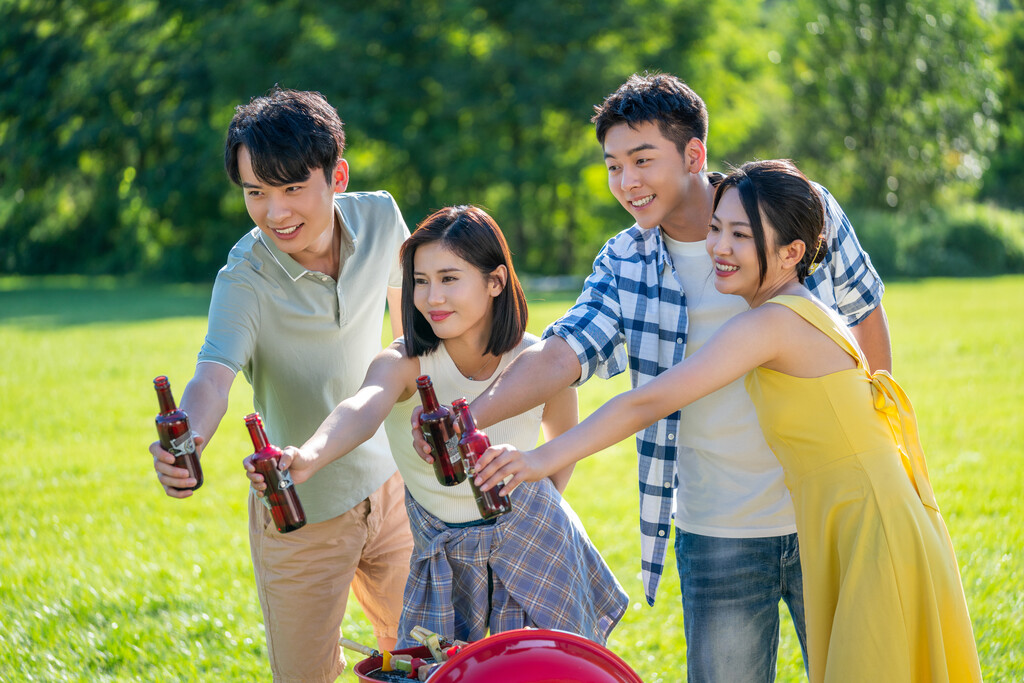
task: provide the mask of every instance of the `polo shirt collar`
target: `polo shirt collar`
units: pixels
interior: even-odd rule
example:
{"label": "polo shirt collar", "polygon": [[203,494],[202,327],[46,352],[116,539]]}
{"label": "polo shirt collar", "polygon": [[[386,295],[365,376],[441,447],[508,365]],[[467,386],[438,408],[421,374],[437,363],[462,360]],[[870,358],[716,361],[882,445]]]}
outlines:
{"label": "polo shirt collar", "polygon": [[[306,273],[310,271],[300,264],[292,257],[278,248],[272,239],[268,239],[261,229],[259,233],[259,240],[267,249],[277,263],[293,281],[296,281]],[[345,256],[353,250],[356,242],[356,238],[350,227],[345,220],[337,200],[334,204],[335,218],[342,227],[342,238],[339,245],[340,271],[344,266]]]}

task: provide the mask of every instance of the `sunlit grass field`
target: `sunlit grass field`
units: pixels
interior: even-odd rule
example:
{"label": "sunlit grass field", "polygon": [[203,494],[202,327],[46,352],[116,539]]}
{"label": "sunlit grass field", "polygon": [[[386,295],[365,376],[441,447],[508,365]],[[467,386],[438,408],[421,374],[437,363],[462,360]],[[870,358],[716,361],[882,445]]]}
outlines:
{"label": "sunlit grass field", "polygon": [[[166,498],[156,483],[147,446],[155,437],[153,376],[167,374],[178,397],[190,377],[204,333],[209,286],[140,286],[113,280],[0,278],[0,464],[6,483],[0,515],[0,681],[270,681],[248,548],[245,515],[247,484],[239,462],[251,449],[241,418],[251,410],[251,390],[241,377],[235,384],[228,413],[203,462],[206,484],[187,502]],[[935,489],[958,554],[986,680],[997,682],[1024,680],[1024,533],[1020,519],[1024,494],[1024,277],[890,283],[885,298],[894,346],[895,373],[915,403]],[[636,466],[632,439],[579,464],[566,494],[631,597],[631,608],[608,642],[648,683],[685,680],[685,649],[678,583],[671,555],[656,606],[647,607],[639,579]],[[571,296],[537,294],[531,297],[531,331],[538,332],[570,305]],[[804,680],[799,650],[788,620],[783,628],[778,681]],[[624,374],[611,381],[593,380],[580,390],[583,416],[628,385]],[[370,627],[353,599],[345,624],[347,637],[372,644]]]}

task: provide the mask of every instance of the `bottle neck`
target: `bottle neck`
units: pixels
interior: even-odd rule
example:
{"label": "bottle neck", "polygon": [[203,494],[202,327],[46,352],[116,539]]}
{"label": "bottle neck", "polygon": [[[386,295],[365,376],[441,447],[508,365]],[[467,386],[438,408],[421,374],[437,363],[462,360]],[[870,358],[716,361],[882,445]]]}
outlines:
{"label": "bottle neck", "polygon": [[468,405],[460,406],[459,413],[459,417],[464,433],[468,433],[476,431],[475,422]]}
{"label": "bottle neck", "polygon": [[260,421],[247,419],[246,423],[255,451],[258,452],[269,446],[269,442],[263,425]]}
{"label": "bottle neck", "polygon": [[439,404],[432,383],[418,383],[417,387],[420,395],[422,404],[425,412],[433,412],[439,410]]}
{"label": "bottle neck", "polygon": [[162,385],[157,385],[156,390],[158,398],[160,414],[165,414],[173,412],[177,409],[169,384],[164,384]]}

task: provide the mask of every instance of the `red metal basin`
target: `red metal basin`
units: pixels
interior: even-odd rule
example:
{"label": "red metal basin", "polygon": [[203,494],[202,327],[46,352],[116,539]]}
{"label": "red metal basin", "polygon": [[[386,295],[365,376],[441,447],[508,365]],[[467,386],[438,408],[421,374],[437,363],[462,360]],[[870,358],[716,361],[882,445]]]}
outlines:
{"label": "red metal basin", "polygon": [[[606,648],[577,634],[543,629],[518,629],[494,635],[467,645],[431,676],[429,683],[642,683],[641,679],[622,659]],[[365,659],[353,668],[361,681],[374,681],[365,675],[380,667],[380,657]],[[423,657],[427,648],[413,648],[397,652]]]}

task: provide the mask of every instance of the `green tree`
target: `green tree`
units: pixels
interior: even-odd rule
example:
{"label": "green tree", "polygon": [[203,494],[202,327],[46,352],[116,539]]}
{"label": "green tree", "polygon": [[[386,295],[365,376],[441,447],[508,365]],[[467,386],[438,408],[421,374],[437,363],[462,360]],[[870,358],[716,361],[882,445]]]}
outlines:
{"label": "green tree", "polygon": [[1024,4],[1018,2],[1014,9],[1007,9],[994,16],[999,29],[998,48],[1002,79],[1000,90],[1000,109],[995,118],[1000,128],[995,150],[990,157],[991,163],[985,174],[982,193],[983,197],[996,200],[1008,206],[1024,207]]}
{"label": "green tree", "polygon": [[593,106],[634,71],[673,71],[699,88],[712,106],[719,152],[744,148],[760,121],[756,93],[742,88],[763,75],[764,52],[754,47],[760,0],[710,4],[694,0],[572,0],[542,6],[498,0],[382,0],[376,3],[250,0],[210,3],[199,0],[0,0],[0,247],[0,268],[17,272],[135,272],[208,279],[248,221],[240,195],[224,178],[221,155],[224,132],[236,105],[275,85],[321,91],[338,107],[348,131],[353,190],[386,188],[396,196],[410,224],[444,204],[472,202],[488,207],[508,233],[522,270],[536,272],[585,271],[601,242],[624,224],[625,216],[606,190],[603,162],[589,120]]}
{"label": "green tree", "polygon": [[0,265],[23,272],[152,270],[158,263],[179,275],[190,273],[189,263],[202,262],[214,251],[207,229],[214,222],[221,196],[218,185],[211,183],[208,160],[217,145],[207,125],[212,113],[206,94],[211,86],[201,56],[202,45],[193,40],[196,24],[187,20],[199,3],[182,2],[150,3],[43,1],[4,2],[0,62],[0,161],[4,182],[0,200]]}
{"label": "green tree", "polygon": [[925,2],[898,0],[799,0],[790,15],[790,36],[781,52],[781,70],[791,89],[787,147],[808,172],[825,180],[856,206],[884,208],[916,208],[934,201],[942,190],[971,189],[977,185],[997,130],[992,118],[997,102],[994,61],[986,46],[989,27],[980,19],[974,0],[932,0]]}
{"label": "green tree", "polygon": [[494,0],[428,1],[388,0],[354,16],[342,29],[349,39],[340,41],[364,49],[369,58],[354,53],[349,59],[366,65],[372,76],[339,92],[339,107],[355,129],[365,131],[374,139],[354,142],[351,160],[361,160],[360,149],[374,149],[373,159],[365,158],[381,184],[390,182],[408,217],[418,218],[444,203],[471,202],[487,205],[503,227],[522,267],[538,273],[588,269],[598,245],[623,221],[603,186],[603,164],[589,120],[594,105],[635,70],[676,67],[686,61],[690,44],[710,25],[707,5],[691,0],[646,0],[549,3],[540,12],[535,5]]}

